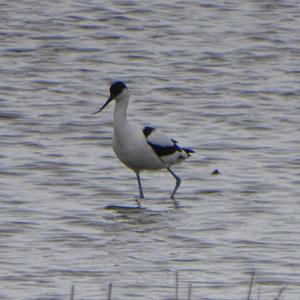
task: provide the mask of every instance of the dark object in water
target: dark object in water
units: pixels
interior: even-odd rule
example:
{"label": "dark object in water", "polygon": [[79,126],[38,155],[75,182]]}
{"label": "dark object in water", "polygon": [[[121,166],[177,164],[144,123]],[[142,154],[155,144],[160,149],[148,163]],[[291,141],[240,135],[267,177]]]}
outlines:
{"label": "dark object in water", "polygon": [[220,175],[221,174],[218,169],[216,169],[210,174],[215,175]]}

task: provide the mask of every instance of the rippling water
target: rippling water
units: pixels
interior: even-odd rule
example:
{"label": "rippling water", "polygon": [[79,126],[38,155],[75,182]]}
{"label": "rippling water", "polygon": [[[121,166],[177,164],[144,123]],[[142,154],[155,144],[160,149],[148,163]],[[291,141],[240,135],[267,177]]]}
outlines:
{"label": "rippling water", "polygon": [[[174,294],[174,271],[180,271],[181,296],[186,296],[189,282],[193,285],[193,297],[204,299],[245,299],[251,270],[256,269],[256,289],[260,286],[262,299],[274,299],[281,287],[288,286],[284,293],[285,299],[300,299],[300,242],[299,237],[300,209],[299,172],[300,162],[300,69],[299,65],[300,45],[300,4],[294,0],[280,1],[173,1],[163,4],[156,1],[82,1],[4,1],[1,5],[0,32],[0,98],[1,146],[0,159],[0,262],[0,299],[68,299],[72,283],[76,288],[76,299],[106,299],[108,283],[113,282],[113,299],[171,299]],[[117,79],[125,80],[132,94],[129,116],[134,121],[156,125],[184,145],[192,147],[197,151],[190,161],[174,169],[184,180],[177,197],[182,208],[174,209],[168,198],[175,182],[166,171],[142,174],[146,197],[141,210],[122,209],[117,206],[132,206],[138,192],[134,174],[121,165],[111,150],[112,122],[112,107],[98,115],[90,115],[106,100],[110,82]],[[222,172],[217,177],[210,174],[215,168]],[[105,209],[114,205],[117,209]]]}

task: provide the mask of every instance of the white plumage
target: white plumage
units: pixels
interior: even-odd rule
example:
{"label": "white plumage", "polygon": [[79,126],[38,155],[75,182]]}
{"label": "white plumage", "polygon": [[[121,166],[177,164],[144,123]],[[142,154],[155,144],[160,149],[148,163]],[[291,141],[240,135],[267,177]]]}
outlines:
{"label": "white plumage", "polygon": [[194,151],[190,149],[180,147],[175,140],[171,139],[156,129],[150,126],[141,127],[135,124],[129,123],[126,117],[129,100],[129,94],[126,85],[120,81],[116,81],[110,88],[110,96],[103,106],[95,113],[97,113],[103,110],[112,100],[116,101],[114,112],[113,125],[114,129],[113,146],[114,151],[119,159],[129,168],[133,170],[136,174],[140,193],[140,198],[144,198],[140,177],[140,172],[143,170],[153,170],[165,168],[176,178],[176,184],[171,196],[172,200],[182,180],[169,168],[174,164],[178,163],[189,157]]}

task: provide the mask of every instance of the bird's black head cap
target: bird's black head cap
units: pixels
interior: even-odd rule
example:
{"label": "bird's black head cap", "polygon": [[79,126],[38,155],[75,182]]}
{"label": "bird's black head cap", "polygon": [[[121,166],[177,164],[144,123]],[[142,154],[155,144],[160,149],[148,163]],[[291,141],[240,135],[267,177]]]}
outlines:
{"label": "bird's black head cap", "polygon": [[113,83],[110,88],[110,95],[109,97],[102,107],[96,112],[94,114],[101,112],[108,104],[122,93],[126,88],[127,91],[127,88],[125,84],[121,81],[117,81]]}
{"label": "bird's black head cap", "polygon": [[110,96],[113,98],[117,97],[119,95],[123,92],[124,89],[127,89],[127,86],[121,81],[117,81],[113,83],[110,88]]}

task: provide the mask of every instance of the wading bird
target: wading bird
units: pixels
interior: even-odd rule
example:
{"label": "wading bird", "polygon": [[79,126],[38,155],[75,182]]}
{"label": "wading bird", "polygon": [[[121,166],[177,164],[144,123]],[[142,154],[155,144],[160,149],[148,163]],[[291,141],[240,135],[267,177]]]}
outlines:
{"label": "wading bird", "polygon": [[[120,161],[135,172],[137,179],[140,197],[142,200],[144,196],[140,175],[140,171],[147,170],[167,169],[176,180],[176,184],[171,195],[172,200],[180,185],[181,181],[180,177],[171,170],[172,165],[183,161],[195,152],[191,149],[178,146],[177,141],[168,137],[155,128],[148,126],[142,127],[127,121],[127,111],[129,100],[129,93],[126,85],[121,81],[115,81],[110,88],[110,95],[108,99],[105,103],[95,114],[100,112],[113,100],[115,100],[115,105],[113,119],[114,136],[113,139],[113,149]],[[137,205],[141,206],[139,200]]]}

